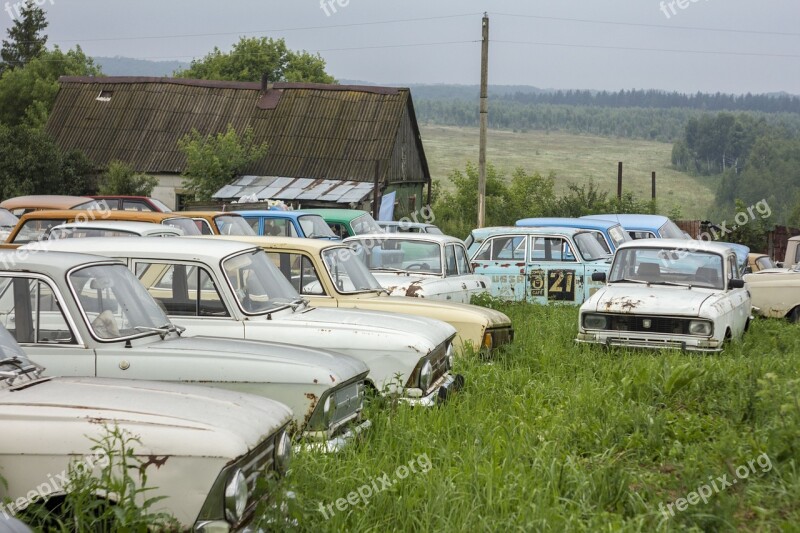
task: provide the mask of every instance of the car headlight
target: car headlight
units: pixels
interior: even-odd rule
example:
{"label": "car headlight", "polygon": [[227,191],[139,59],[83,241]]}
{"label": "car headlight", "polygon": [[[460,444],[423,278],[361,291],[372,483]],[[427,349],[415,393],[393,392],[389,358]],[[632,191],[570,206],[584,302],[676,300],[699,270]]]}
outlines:
{"label": "car headlight", "polygon": [[228,520],[233,523],[239,522],[242,518],[246,509],[249,493],[245,477],[242,470],[238,469],[233,472],[228,483],[225,488],[224,496],[225,500],[225,513]]}
{"label": "car headlight", "polygon": [[425,391],[429,388],[432,376],[432,367],[430,361],[426,361],[420,370],[419,381],[419,388]]}
{"label": "car headlight", "polygon": [[608,321],[606,317],[602,315],[594,314],[586,314],[583,318],[583,326],[588,329],[606,329]]}
{"label": "car headlight", "polygon": [[336,408],[336,403],[332,393],[326,399],[323,406],[323,422],[326,428],[330,425],[331,421],[334,419],[334,415]]}
{"label": "car headlight", "polygon": [[454,351],[453,347],[452,342],[448,344],[448,346],[446,350],[446,359],[448,366],[448,370],[451,370],[454,366]]}
{"label": "car headlight", "polygon": [[712,331],[712,326],[711,322],[706,321],[702,320],[691,320],[689,326],[689,333],[693,335],[700,335],[707,336],[711,335]]}
{"label": "car headlight", "polygon": [[276,441],[274,456],[274,462],[277,472],[282,475],[285,475],[288,470],[291,459],[292,447],[290,438],[285,430],[283,431]]}

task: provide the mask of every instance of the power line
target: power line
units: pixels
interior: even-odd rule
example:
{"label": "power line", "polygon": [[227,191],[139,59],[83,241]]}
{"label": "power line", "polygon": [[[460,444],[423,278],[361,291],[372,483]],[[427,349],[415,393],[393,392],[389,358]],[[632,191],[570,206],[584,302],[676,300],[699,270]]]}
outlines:
{"label": "power line", "polygon": [[614,25],[621,26],[681,30],[715,32],[745,34],[786,36],[799,37],[800,33],[788,32],[780,32],[736,29],[726,28],[702,27],[656,24],[635,23],[604,20],[571,18],[533,15],[501,13],[492,12],[489,14],[498,16],[518,18],[530,18],[544,20],[568,22],[575,22],[591,24]]}
{"label": "power line", "polygon": [[507,40],[494,40],[495,43],[561,47],[617,50],[672,53],[697,54],[719,55],[740,56],[769,57],[778,58],[800,58],[799,54],[777,54],[767,53],[745,52],[712,51],[706,50],[665,49],[659,48],[626,47],[622,46],[592,45],[545,42],[519,41]]}

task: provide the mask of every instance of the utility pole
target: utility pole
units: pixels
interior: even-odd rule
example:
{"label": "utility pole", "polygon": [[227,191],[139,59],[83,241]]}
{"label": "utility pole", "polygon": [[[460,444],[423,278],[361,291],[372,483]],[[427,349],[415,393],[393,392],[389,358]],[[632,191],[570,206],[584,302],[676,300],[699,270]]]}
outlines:
{"label": "utility pole", "polygon": [[623,162],[619,161],[618,164],[618,169],[617,192],[617,196],[618,200],[622,200],[622,191],[623,169]]}
{"label": "utility pole", "polygon": [[486,190],[486,153],[488,118],[488,58],[489,36],[489,18],[485,11],[482,21],[481,73],[480,102],[480,115],[479,168],[478,201],[478,216],[477,227],[481,228],[485,226]]}
{"label": "utility pole", "polygon": [[651,185],[652,189],[652,200],[655,201],[656,199],[656,173],[654,170],[651,175],[651,179],[652,181]]}

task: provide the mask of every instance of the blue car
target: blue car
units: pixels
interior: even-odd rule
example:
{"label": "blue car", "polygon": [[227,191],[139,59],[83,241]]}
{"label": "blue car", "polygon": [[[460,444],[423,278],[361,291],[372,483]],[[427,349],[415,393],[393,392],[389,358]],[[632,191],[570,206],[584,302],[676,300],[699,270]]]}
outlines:
{"label": "blue car", "polygon": [[238,212],[248,223],[253,229],[257,235],[270,236],[283,236],[332,240],[340,240],[321,216],[301,211],[271,210],[243,210]]}
{"label": "blue car", "polygon": [[[625,229],[632,239],[661,238],[683,239],[688,240],[693,238],[684,232],[669,218],[661,215],[641,214],[598,214],[580,218],[586,220],[601,220],[619,223]],[[735,252],[740,270],[738,275],[743,275],[748,261],[749,247],[740,244],[718,241],[727,245]]]}
{"label": "blue car", "polygon": [[540,218],[529,218],[517,220],[515,225],[519,227],[560,227],[580,229],[586,230],[591,232],[607,253],[612,254],[619,245],[631,239],[626,233],[619,222],[612,222],[601,220],[591,220],[583,218],[567,218],[544,217]]}
{"label": "blue car", "polygon": [[608,273],[611,257],[600,244],[592,231],[560,227],[491,227],[473,230],[467,239],[468,252],[474,273],[491,277],[491,295],[508,300],[525,301],[543,304],[556,303],[581,304],[605,284],[591,280],[594,272]]}

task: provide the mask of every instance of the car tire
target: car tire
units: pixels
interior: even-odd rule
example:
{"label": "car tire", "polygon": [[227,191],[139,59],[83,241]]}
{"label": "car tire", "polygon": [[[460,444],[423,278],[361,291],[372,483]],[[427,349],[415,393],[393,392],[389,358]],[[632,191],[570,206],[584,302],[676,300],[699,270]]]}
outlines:
{"label": "car tire", "polygon": [[800,307],[795,307],[787,316],[786,318],[792,323],[797,323],[800,319]]}

